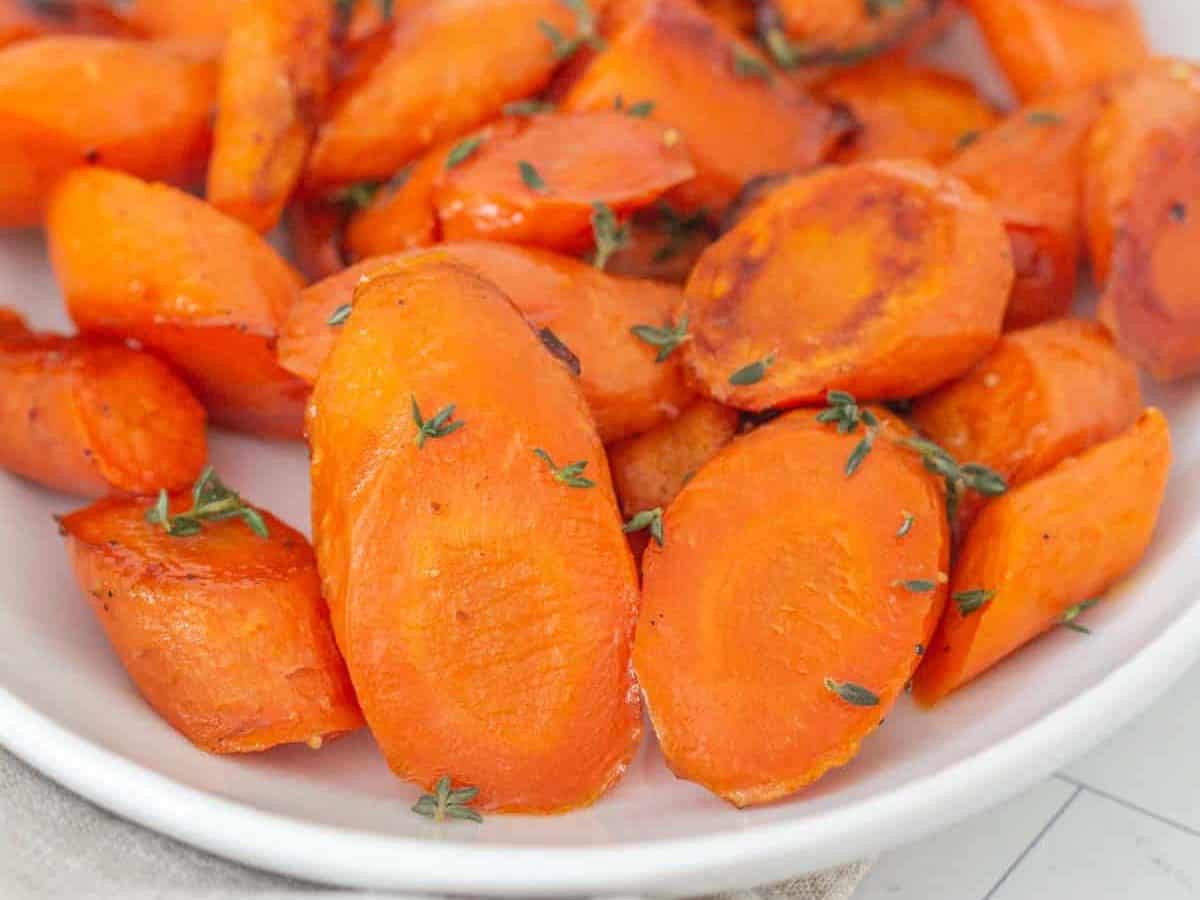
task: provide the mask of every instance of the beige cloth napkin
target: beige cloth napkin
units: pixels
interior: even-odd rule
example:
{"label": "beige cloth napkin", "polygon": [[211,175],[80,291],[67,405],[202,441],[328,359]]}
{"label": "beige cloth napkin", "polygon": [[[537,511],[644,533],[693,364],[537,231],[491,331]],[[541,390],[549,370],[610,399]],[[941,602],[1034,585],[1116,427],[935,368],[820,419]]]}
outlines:
{"label": "beige cloth napkin", "polygon": [[[0,748],[0,897],[4,900],[252,900],[383,900],[390,895],[333,890],[273,876],[220,860],[115,817],[48,781]],[[849,900],[867,867],[859,863],[761,890],[724,895],[723,900]]]}

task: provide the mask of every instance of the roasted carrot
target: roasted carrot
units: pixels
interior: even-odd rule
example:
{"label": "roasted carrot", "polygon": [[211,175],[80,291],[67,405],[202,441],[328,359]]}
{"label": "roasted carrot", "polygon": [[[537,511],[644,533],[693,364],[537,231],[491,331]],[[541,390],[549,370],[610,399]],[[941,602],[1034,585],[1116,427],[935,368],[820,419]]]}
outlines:
{"label": "roasted carrot", "polygon": [[[1101,324],[1075,319],[1066,319],[1007,334],[970,374],[916,402],[912,422],[957,459],[986,465],[1005,479],[1010,487],[1029,482],[1066,458],[1120,434],[1134,422],[1143,409],[1135,366],[1117,352],[1110,334]],[[981,505],[973,494],[961,505],[962,522],[968,522]]]}
{"label": "roasted carrot", "polygon": [[1089,144],[1085,180],[1087,232],[1094,274],[1104,288],[1098,314],[1116,334],[1122,349],[1163,381],[1200,372],[1200,306],[1193,291],[1200,272],[1200,256],[1192,250],[1200,230],[1200,73],[1187,62],[1164,60],[1114,87],[1111,101],[1094,126]]}
{"label": "roasted carrot", "polygon": [[619,97],[627,104],[651,103],[655,120],[679,130],[691,153],[698,176],[673,194],[683,210],[706,209],[715,217],[747,180],[768,172],[805,170],[819,162],[841,134],[833,113],[787,79],[773,76],[765,59],[748,43],[742,42],[712,21],[692,0],[618,0],[606,25],[607,45],[576,76],[561,99],[563,110],[611,110]]}
{"label": "roasted carrot", "polygon": [[158,47],[99,37],[61,36],[25,41],[0,51],[0,226],[25,226],[39,223],[49,194],[55,182],[73,168],[97,163],[152,179],[186,180],[200,171],[210,143],[210,121],[215,92],[216,69],[210,64],[190,62]]}
{"label": "roasted carrot", "polygon": [[915,64],[902,58],[888,57],[863,66],[838,71],[818,88],[822,96],[847,108],[858,124],[834,156],[841,162],[891,158],[919,158],[935,164],[944,163],[954,154],[964,134],[983,131],[993,126],[998,118],[995,108],[980,95],[968,80],[926,65]]}
{"label": "roasted carrot", "polygon": [[693,338],[683,352],[696,385],[715,400],[753,411],[817,402],[831,389],[845,390],[864,400],[910,397],[959,377],[990,350],[998,338],[1012,279],[1009,243],[1001,222],[989,206],[960,182],[916,161],[880,161],[827,170],[798,178],[770,192],[730,232],[704,252],[687,285],[687,309]]}
{"label": "roasted carrot", "polygon": [[0,466],[53,489],[93,497],[109,493],[148,493],[163,488],[174,490],[193,483],[207,457],[204,410],[181,381],[159,360],[118,344],[28,332],[19,316],[0,308]]}
{"label": "roasted carrot", "polygon": [[1090,88],[1044,100],[1011,114],[1000,126],[982,133],[965,132],[961,139],[965,147],[947,166],[946,171],[960,178],[992,203],[1003,219],[1012,245],[1015,279],[1005,320],[1006,329],[1022,328],[1067,314],[1075,297],[1082,244],[1082,169],[1087,136],[1100,107],[1098,93]]}
{"label": "roasted carrot", "polygon": [[208,172],[208,200],[220,210],[263,233],[276,226],[284,206],[302,174],[317,121],[329,87],[333,6],[330,0],[245,0],[235,16],[223,59],[213,153]]}
{"label": "roasted carrot", "polygon": [[[166,501],[173,533],[167,533],[166,523],[147,521],[156,506],[151,499],[106,499],[60,520],[78,581],[118,656],[143,697],[168,723],[198,747],[212,753],[255,752],[286,743],[307,743],[316,749],[324,740],[361,727],[362,719],[321,598],[312,548],[302,535],[265,511],[255,510],[206,473],[195,492],[178,493]],[[260,533],[242,516],[217,521],[213,513],[181,519],[189,510],[219,508],[247,509]]]}
{"label": "roasted carrot", "polygon": [[758,30],[764,42],[771,50],[777,62],[789,68],[828,65],[854,65],[883,53],[903,43],[929,22],[942,5],[942,0],[913,0],[909,2],[876,2],[872,0],[759,0],[757,7]]}
{"label": "roasted carrot", "polygon": [[65,178],[53,196],[47,221],[51,258],[72,318],[83,333],[135,339],[174,365],[184,375],[217,423],[268,435],[299,436],[307,385],[279,367],[273,351],[277,333],[301,287],[300,277],[252,230],[185,193],[166,186],[149,184],[117,172],[97,168],[78,170]]}
{"label": "roasted carrot", "polygon": [[640,738],[640,706],[629,663],[637,600],[636,574],[624,540],[601,444],[570,372],[556,361],[497,289],[435,250],[375,275],[359,289],[354,309],[315,387],[309,420],[313,457],[314,528],[321,571],[335,629],[371,730],[397,776],[429,786],[444,776],[479,788],[479,808],[548,813],[588,805],[620,778]]}
{"label": "roasted carrot", "polygon": [[724,25],[732,33],[739,33],[752,36],[755,28],[755,3],[742,0],[700,0],[700,4],[708,15]]}
{"label": "roasted carrot", "polygon": [[[643,432],[675,417],[693,396],[683,379],[677,353],[656,361],[665,346],[637,338],[632,329],[644,325],[656,330],[671,329],[680,299],[679,291],[663,285],[613,278],[575,260],[539,250],[485,242],[441,244],[434,252],[438,258],[449,258],[484,277],[506,294],[532,325],[553,346],[557,339],[578,362],[580,385],[604,442]],[[361,279],[396,261],[400,257],[386,257],[366,261],[303,291],[280,335],[279,356],[282,366],[309,382],[314,382],[342,326],[329,324],[339,309],[347,311]]]}
{"label": "roasted carrot", "polygon": [[617,111],[610,112],[535,116],[523,121],[510,136],[498,135],[478,145],[465,159],[452,165],[435,186],[435,200],[442,236],[448,240],[488,239],[565,250],[579,250],[592,245],[597,203],[605,206],[617,216],[648,205],[665,192],[691,179],[695,172],[685,147],[674,132],[656,121]]}
{"label": "roasted carrot", "polygon": [[1114,75],[1135,68],[1150,56],[1135,2],[1129,0],[964,0],[981,27],[989,46],[1016,92],[1025,100],[1097,84]]}
{"label": "roasted carrot", "polygon": [[0,48],[21,41],[56,33],[92,33],[122,36],[128,32],[118,15],[102,0],[68,0],[64,2],[40,2],[36,0],[0,0]]}
{"label": "roasted carrot", "polygon": [[652,542],[645,556],[643,599],[635,646],[635,666],[666,761],[677,776],[695,781],[740,807],[790,795],[856,755],[861,741],[879,726],[910,677],[943,608],[949,551],[946,518],[939,489],[913,453],[881,439],[849,478],[846,467],[864,433],[846,434],[797,411],[734,441],[696,474],[665,512],[662,548]]}
{"label": "roasted carrot", "polygon": [[1123,434],[1059,464],[1056,468],[989,504],[969,531],[955,566],[952,583],[953,597],[914,682],[915,696],[924,705],[933,705],[1037,636],[1053,628],[1081,604],[1094,600],[1132,569],[1144,554],[1153,532],[1166,485],[1171,453],[1167,422],[1159,410],[1149,409]]}
{"label": "roasted carrot", "polygon": [[[430,146],[478,127],[499,114],[506,103],[537,93],[548,83],[562,53],[548,36],[551,29],[565,41],[572,41],[586,21],[580,22],[570,6],[557,0],[442,0],[407,14],[396,23],[389,52],[359,78],[348,81],[335,95],[336,108],[320,131],[310,162],[310,181],[315,185],[343,184],[360,180],[388,178]],[[600,4],[593,0],[590,8],[598,10]]]}
{"label": "roasted carrot", "polygon": [[312,282],[332,276],[345,268],[344,229],[348,215],[345,207],[337,201],[320,198],[297,200],[288,207],[285,214],[288,242],[292,258],[303,275]]}
{"label": "roasted carrot", "polygon": [[189,0],[124,0],[118,5],[120,14],[130,27],[161,42],[169,43],[203,57],[218,58],[230,31],[234,18],[242,0],[206,0],[202,3]]}

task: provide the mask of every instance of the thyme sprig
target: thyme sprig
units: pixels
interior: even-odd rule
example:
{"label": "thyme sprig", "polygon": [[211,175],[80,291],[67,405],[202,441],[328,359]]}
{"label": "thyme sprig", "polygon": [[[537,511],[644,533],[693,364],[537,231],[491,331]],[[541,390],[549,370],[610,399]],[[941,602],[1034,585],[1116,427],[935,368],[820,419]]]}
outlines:
{"label": "thyme sprig", "polygon": [[641,340],[655,347],[659,348],[656,357],[656,363],[663,363],[682,345],[692,339],[688,330],[689,326],[689,317],[685,312],[676,325],[669,325],[665,327],[658,327],[642,324],[636,325],[631,328],[631,333]]}
{"label": "thyme sprig", "polygon": [[568,59],[584,46],[597,50],[603,50],[606,44],[599,34],[596,17],[586,0],[561,0],[562,4],[574,13],[576,22],[576,34],[568,39],[555,25],[544,19],[539,19],[537,24],[539,29],[551,44],[555,59],[561,62]]}
{"label": "thyme sprig", "polygon": [[625,524],[623,528],[624,533],[629,534],[647,530],[652,538],[660,547],[664,545],[664,529],[663,510],[660,506],[656,508],[639,512],[629,519]]}
{"label": "thyme sprig", "polygon": [[428,420],[424,419],[415,395],[410,395],[412,416],[418,432],[417,441],[417,448],[422,450],[429,438],[438,439],[446,437],[465,426],[466,422],[450,420],[455,416],[456,407],[453,403],[443,408]]}
{"label": "thyme sprig", "polygon": [[200,533],[205,522],[216,522],[239,517],[255,535],[268,539],[269,533],[261,514],[243,501],[239,494],[226,486],[220,479],[212,466],[207,466],[203,471],[193,487],[191,509],[172,517],[169,511],[169,496],[166,490],[160,490],[156,503],[144,514],[147,523],[161,525],[167,534],[176,537],[188,537]]}
{"label": "thyme sprig", "polygon": [[855,447],[847,461],[845,471],[848,478],[854,475],[870,453],[878,436],[880,425],[878,418],[868,409],[860,407],[853,395],[843,391],[831,390],[826,394],[827,408],[817,414],[817,421],[826,424],[835,424],[839,433],[848,434],[855,432],[861,426],[865,426],[865,435]]}
{"label": "thyme sprig", "polygon": [[482,823],[483,819],[479,812],[469,806],[477,798],[479,791],[478,787],[466,786],[455,789],[450,776],[444,775],[437,781],[433,793],[423,794],[412,808],[412,811],[440,823],[448,819],[454,819]]}
{"label": "thyme sprig", "polygon": [[591,220],[595,246],[593,265],[600,270],[604,270],[613,254],[628,245],[630,238],[630,229],[628,224],[621,224],[612,209],[606,203],[594,202]]}
{"label": "thyme sprig", "polygon": [[548,465],[553,476],[556,481],[569,487],[586,489],[595,487],[595,482],[582,475],[588,464],[586,460],[574,462],[561,467],[557,466],[548,452],[541,448],[536,448],[532,451]]}
{"label": "thyme sprig", "polygon": [[1091,630],[1076,621],[1083,613],[1096,605],[1100,602],[1100,598],[1094,598],[1082,602],[1067,609],[1061,617],[1058,624],[1075,632],[1087,635],[1092,634]]}
{"label": "thyme sprig", "polygon": [[914,436],[898,442],[918,453],[926,469],[943,478],[947,493],[947,510],[951,523],[955,522],[962,497],[967,489],[987,497],[999,496],[1007,492],[1008,486],[1004,478],[988,467],[975,463],[961,465],[944,449],[932,441]]}

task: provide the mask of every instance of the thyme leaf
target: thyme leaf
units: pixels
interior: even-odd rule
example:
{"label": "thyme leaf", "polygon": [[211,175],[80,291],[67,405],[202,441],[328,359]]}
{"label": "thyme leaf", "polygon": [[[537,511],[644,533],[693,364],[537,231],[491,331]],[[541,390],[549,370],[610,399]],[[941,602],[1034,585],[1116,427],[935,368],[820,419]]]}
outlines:
{"label": "thyme leaf", "polygon": [[630,332],[643,341],[660,349],[656,357],[656,363],[663,363],[683,344],[691,340],[691,336],[688,332],[689,322],[688,316],[685,312],[677,325],[672,325],[662,328],[641,324],[632,327]]}
{"label": "thyme leaf", "polygon": [[484,142],[484,136],[476,135],[464,139],[455,145],[448,154],[445,165],[446,171],[455,168],[473,156]]}
{"label": "thyme leaf", "polygon": [[769,354],[767,357],[747,365],[733,373],[729,379],[729,383],[735,386],[750,386],[761,382],[769,369],[774,363],[776,358],[775,354]]}
{"label": "thyme leaf", "polygon": [[957,605],[962,616],[966,617],[978,611],[994,597],[996,591],[979,589],[956,592],[952,598]]}
{"label": "thyme leaf", "polygon": [[826,677],[823,682],[826,690],[835,694],[848,704],[859,707],[874,707],[879,705],[880,699],[875,693],[860,685],[850,682],[842,682]]}
{"label": "thyme leaf", "polygon": [[431,818],[440,823],[448,819],[464,820],[479,823],[483,821],[481,814],[470,806],[479,794],[479,789],[472,786],[465,786],[454,790],[450,776],[444,774],[436,783],[433,793],[423,794],[411,810],[419,815]]}
{"label": "thyme leaf", "polygon": [[571,463],[561,467],[557,466],[548,452],[541,448],[536,448],[532,451],[547,464],[555,480],[569,487],[586,489],[595,487],[595,482],[582,475],[588,464],[586,460]]}
{"label": "thyme leaf", "polygon": [[629,519],[625,524],[623,528],[624,533],[628,534],[648,530],[652,538],[660,547],[664,545],[664,533],[663,510],[660,506],[656,508],[639,512]]}
{"label": "thyme leaf", "polygon": [[612,209],[606,203],[594,202],[591,220],[595,246],[593,265],[600,270],[604,270],[613,254],[627,245],[630,239],[629,225],[620,223]]}
{"label": "thyme leaf", "polygon": [[529,189],[539,193],[546,193],[548,190],[546,183],[534,165],[526,160],[522,160],[518,162],[518,169],[523,182]]}
{"label": "thyme leaf", "polygon": [[338,306],[328,318],[326,324],[334,327],[342,325],[348,320],[353,309],[352,304],[347,303]]}
{"label": "thyme leaf", "polygon": [[584,46],[588,46],[595,50],[602,50],[607,46],[598,33],[596,17],[586,0],[561,0],[562,4],[574,13],[576,22],[576,34],[568,39],[555,25],[544,19],[538,19],[537,27],[550,43],[556,60],[562,62],[571,57]]}

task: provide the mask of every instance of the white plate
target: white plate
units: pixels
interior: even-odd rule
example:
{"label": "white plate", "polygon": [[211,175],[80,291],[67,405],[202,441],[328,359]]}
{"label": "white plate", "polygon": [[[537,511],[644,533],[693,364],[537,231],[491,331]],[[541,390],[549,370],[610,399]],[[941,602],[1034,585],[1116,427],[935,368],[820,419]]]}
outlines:
{"label": "white plate", "polygon": [[[651,738],[625,780],[593,809],[555,818],[490,817],[484,825],[434,826],[408,812],[416,791],[392,778],[365,732],[319,752],[289,748],[248,758],[218,758],[198,752],[151,713],[133,690],[73,582],[52,517],[78,504],[0,473],[0,742],[60,783],[121,815],[220,855],[282,873],[349,886],[517,896],[622,892],[697,893],[774,881],[905,843],[1006,799],[1085,750],[1151,702],[1200,655],[1200,610],[1194,602],[1200,566],[1200,395],[1182,386],[1150,396],[1168,410],[1176,439],[1177,460],[1156,541],[1137,575],[1088,616],[1095,636],[1087,638],[1059,629],[930,714],[904,704],[856,760],[792,802],[740,813],[667,773]],[[306,457],[300,445],[264,444],[222,435],[214,439],[214,458],[224,477],[298,527],[307,521]],[[66,327],[37,236],[0,236],[0,302],[15,302],[39,326]],[[1148,0],[1143,4],[1157,47],[1180,55],[1200,49],[1200,7],[1174,0]]]}

